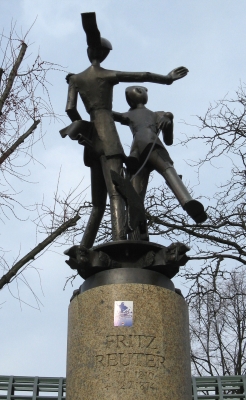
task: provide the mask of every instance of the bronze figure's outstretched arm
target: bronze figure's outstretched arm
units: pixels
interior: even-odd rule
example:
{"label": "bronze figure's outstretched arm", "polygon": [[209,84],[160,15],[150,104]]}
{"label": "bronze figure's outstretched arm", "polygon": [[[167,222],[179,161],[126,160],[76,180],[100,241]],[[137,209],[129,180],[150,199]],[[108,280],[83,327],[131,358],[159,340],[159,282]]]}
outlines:
{"label": "bronze figure's outstretched arm", "polygon": [[153,73],[147,72],[123,72],[117,71],[116,74],[120,82],[149,82],[154,83],[165,84],[169,85],[173,83],[173,81],[180,79],[186,76],[189,71],[186,67],[178,67],[170,72],[168,75],[161,75]]}

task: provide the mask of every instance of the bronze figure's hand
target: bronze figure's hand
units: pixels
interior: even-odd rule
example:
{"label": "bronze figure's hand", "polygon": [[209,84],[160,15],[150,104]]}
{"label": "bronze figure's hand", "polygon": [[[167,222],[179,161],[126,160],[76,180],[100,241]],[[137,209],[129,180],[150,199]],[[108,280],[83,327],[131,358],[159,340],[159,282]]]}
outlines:
{"label": "bronze figure's hand", "polygon": [[[160,119],[160,120],[158,124],[158,129],[164,130],[165,129],[170,129],[172,125],[172,120],[169,116],[165,115]],[[169,114],[171,114],[170,112]]]}
{"label": "bronze figure's hand", "polygon": [[177,68],[176,68],[169,73],[168,76],[171,80],[171,83],[176,80],[180,79],[186,76],[189,71],[186,67],[179,67]]}

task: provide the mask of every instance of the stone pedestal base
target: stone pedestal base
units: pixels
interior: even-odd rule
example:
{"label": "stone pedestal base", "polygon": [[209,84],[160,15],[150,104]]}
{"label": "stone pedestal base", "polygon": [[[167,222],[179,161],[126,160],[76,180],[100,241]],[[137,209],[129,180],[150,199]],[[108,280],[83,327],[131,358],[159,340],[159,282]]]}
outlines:
{"label": "stone pedestal base", "polygon": [[[187,306],[183,298],[172,289],[145,283],[111,283],[103,286],[93,287],[76,296],[72,301],[69,308],[67,370],[67,400],[134,400],[139,399],[158,400],[191,400],[190,346],[189,341],[188,313]],[[133,326],[114,326],[114,313],[115,301],[126,302],[133,301]]]}

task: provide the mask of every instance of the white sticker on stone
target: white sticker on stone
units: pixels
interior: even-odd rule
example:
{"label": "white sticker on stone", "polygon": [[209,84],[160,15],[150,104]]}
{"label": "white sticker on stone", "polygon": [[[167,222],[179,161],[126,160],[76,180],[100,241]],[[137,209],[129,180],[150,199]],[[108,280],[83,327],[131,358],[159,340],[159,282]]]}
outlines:
{"label": "white sticker on stone", "polygon": [[120,326],[131,327],[133,324],[133,301],[115,301],[114,308],[114,326]]}

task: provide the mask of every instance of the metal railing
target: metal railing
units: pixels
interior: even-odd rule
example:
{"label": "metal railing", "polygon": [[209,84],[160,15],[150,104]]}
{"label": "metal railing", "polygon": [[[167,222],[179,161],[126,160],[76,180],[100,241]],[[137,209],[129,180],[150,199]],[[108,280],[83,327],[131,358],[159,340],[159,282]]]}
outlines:
{"label": "metal railing", "polygon": [[64,400],[66,399],[65,392],[66,394],[66,382],[65,378],[57,378],[35,377],[9,376],[0,376],[0,399],[3,400]]}
{"label": "metal railing", "polygon": [[192,389],[193,393],[192,400],[201,400],[205,399],[216,400],[246,400],[246,375],[240,376],[236,376],[200,377],[192,377]]}
{"label": "metal railing", "polygon": [[[0,400],[66,400],[66,382],[65,378],[28,377],[16,376],[0,376]],[[192,400],[201,400],[205,399],[216,400],[246,400],[246,375],[244,376],[234,376],[212,377],[192,377]]]}

